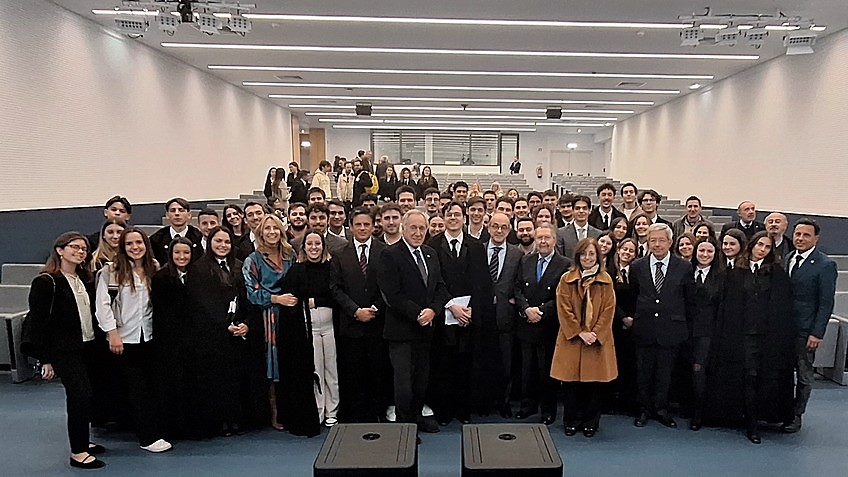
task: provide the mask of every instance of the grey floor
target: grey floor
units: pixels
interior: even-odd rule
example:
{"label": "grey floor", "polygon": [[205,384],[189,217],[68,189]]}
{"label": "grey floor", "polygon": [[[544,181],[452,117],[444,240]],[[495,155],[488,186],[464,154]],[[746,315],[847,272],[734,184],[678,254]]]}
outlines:
{"label": "grey floor", "polygon": [[[714,429],[691,432],[684,426],[676,430],[666,429],[652,421],[643,429],[633,428],[631,420],[621,416],[604,416],[597,436],[590,440],[580,436],[565,438],[560,425],[550,426],[551,433],[564,461],[566,476],[761,476],[848,476],[848,388],[821,381],[817,383],[801,432],[791,436],[764,431],[762,446],[751,445],[738,431]],[[8,376],[0,375],[0,476],[80,475],[85,474],[133,476],[244,475],[254,476],[308,476],[324,437],[302,439],[269,430],[236,437],[198,442],[177,442],[171,452],[154,456],[140,450],[130,434],[93,435],[95,439],[110,450],[104,457],[109,466],[99,471],[76,470],[68,467],[63,390],[58,383],[9,385]],[[438,434],[424,435],[419,454],[420,476],[460,476],[461,426],[453,423]]]}

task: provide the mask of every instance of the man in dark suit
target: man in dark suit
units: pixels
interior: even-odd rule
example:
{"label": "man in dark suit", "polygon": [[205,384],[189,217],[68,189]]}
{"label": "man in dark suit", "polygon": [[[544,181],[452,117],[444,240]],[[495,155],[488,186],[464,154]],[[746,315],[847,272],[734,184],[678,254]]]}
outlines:
{"label": "man in dark suit", "polygon": [[165,204],[166,216],[171,225],[163,227],[150,237],[151,246],[154,257],[162,267],[168,263],[170,242],[177,237],[185,237],[192,242],[191,261],[194,262],[202,256],[204,251],[201,243],[203,236],[201,232],[189,223],[191,216],[190,204],[184,198],[173,198]]}
{"label": "man in dark suit", "polygon": [[354,185],[353,183],[353,205],[358,206],[362,204],[362,194],[373,185],[372,181],[367,171],[363,167],[362,160],[359,158],[353,160]]}
{"label": "man in dark suit", "polygon": [[556,301],[556,290],[561,277],[571,265],[572,260],[555,253],[556,234],[554,228],[549,224],[540,224],[535,230],[536,252],[522,256],[515,282],[515,301],[519,311],[516,323],[516,333],[521,346],[522,365],[521,408],[515,418],[522,419],[536,414],[541,401],[541,422],[547,425],[555,423],[557,413],[556,392],[557,382],[549,375],[559,327],[558,323]]}
{"label": "man in dark suit", "polygon": [[352,212],[352,228],[353,240],[334,256],[330,287],[335,301],[338,305],[338,349],[342,414],[347,422],[377,422],[390,401],[390,391],[387,387],[389,366],[386,344],[382,337],[386,306],[382,298],[377,280],[381,254],[386,247],[382,242],[372,238],[373,220],[370,209],[358,208]]}
{"label": "man in dark suit", "polygon": [[748,240],[756,233],[765,229],[764,225],[756,220],[756,208],[754,203],[750,201],[743,201],[738,205],[737,212],[738,220],[734,222],[729,222],[724,225],[721,230],[721,235],[724,235],[726,231],[732,228],[737,228],[743,232]]}
{"label": "man in dark suit", "polygon": [[604,231],[609,230],[612,220],[619,217],[625,218],[625,215],[614,207],[613,203],[616,193],[616,189],[612,184],[607,183],[600,185],[597,189],[597,194],[599,201],[599,205],[593,209],[588,219],[589,224],[595,228]]}
{"label": "man in dark suit", "polygon": [[512,386],[513,349],[515,341],[515,318],[514,283],[522,254],[516,246],[508,243],[511,230],[510,219],[505,213],[495,212],[490,219],[488,226],[489,240],[484,244],[485,249],[488,274],[483,279],[488,289],[483,305],[483,316],[487,317],[481,332],[483,336],[482,351],[477,355],[480,372],[497,378],[495,382],[490,381],[482,392],[481,411],[486,412],[492,400],[502,417],[512,417],[512,410],[509,402]]}
{"label": "man in dark suit", "polygon": [[657,210],[661,200],[661,197],[659,193],[652,189],[643,190],[639,195],[639,205],[643,212],[651,219],[651,223],[662,223],[672,227],[672,223],[658,215]]}
{"label": "man in dark suit", "polygon": [[668,394],[672,373],[680,344],[688,339],[689,331],[687,320],[693,309],[695,285],[693,269],[691,263],[669,253],[672,243],[672,231],[667,224],[652,224],[648,230],[648,241],[651,254],[632,263],[630,270],[631,283],[637,295],[636,310],[632,326],[634,339],[637,349],[637,365],[638,399],[641,410],[634,422],[636,427],[644,427],[651,411],[659,422],[668,427],[676,428],[677,424],[668,413]]}
{"label": "man in dark suit", "polygon": [[779,263],[783,263],[784,259],[790,255],[795,249],[792,239],[786,236],[785,233],[788,227],[788,220],[784,214],[777,212],[773,212],[766,217],[764,224],[767,232],[774,242],[774,249],[775,260]]}
{"label": "man in dark suit", "polygon": [[[394,388],[397,422],[417,423],[424,425],[421,413],[427,391],[430,371],[430,352],[435,320],[449,298],[435,251],[424,243],[427,230],[427,219],[424,213],[413,208],[405,214],[402,220],[402,240],[389,247],[382,253],[378,273],[378,285],[386,303],[386,318],[383,335],[389,344],[389,356],[393,368]],[[438,432],[438,425],[434,429],[418,426],[424,431]]]}
{"label": "man in dark suit", "polygon": [[793,422],[784,423],[781,430],[788,433],[797,432],[801,427],[801,417],[805,411],[811,392],[814,376],[813,364],[816,350],[821,343],[834,307],[834,298],[838,274],[835,262],[816,248],[820,233],[820,227],[815,221],[804,218],[796,222],[793,237],[793,242],[796,250],[785,259],[785,267],[789,271],[793,295],[792,311],[798,328],[796,375],[797,379],[795,401],[795,417]]}
{"label": "man in dark suit", "polygon": [[[325,237],[327,248],[331,255],[334,255],[351,242],[328,233],[328,225],[329,209],[324,203],[312,203],[307,208],[307,218],[310,231],[317,230]],[[303,236],[293,240],[291,244],[295,250],[299,250],[303,240]]]}
{"label": "man in dark suit", "polygon": [[[511,224],[514,217],[514,201],[508,197],[504,196],[505,197],[498,198],[496,202],[496,212],[506,214]],[[507,238],[507,242],[514,245],[518,244],[518,239],[514,230],[510,228]]]}
{"label": "man in dark suit", "polygon": [[350,241],[351,233],[350,229],[346,227],[347,217],[345,206],[339,199],[332,199],[327,202],[329,212],[328,233],[346,241]]}
{"label": "man in dark suit", "polygon": [[463,231],[465,220],[465,208],[457,202],[451,202],[444,209],[445,232],[437,235],[427,244],[434,249],[450,299],[445,306],[445,320],[436,320],[432,353],[433,358],[430,384],[433,407],[439,424],[446,425],[454,418],[465,424],[470,423],[472,387],[472,352],[483,317],[484,289],[486,264],[485,249],[481,243]]}
{"label": "man in dark suit", "polygon": [[557,252],[566,257],[571,257],[575,246],[582,238],[598,238],[604,233],[588,223],[588,218],[591,208],[591,199],[583,195],[573,196],[572,205],[572,212],[573,222],[557,230]]}

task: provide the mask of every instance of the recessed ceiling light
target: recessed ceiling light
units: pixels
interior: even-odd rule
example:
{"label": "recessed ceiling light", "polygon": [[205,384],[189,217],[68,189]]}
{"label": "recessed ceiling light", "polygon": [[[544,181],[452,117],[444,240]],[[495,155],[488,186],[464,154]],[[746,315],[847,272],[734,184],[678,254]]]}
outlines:
{"label": "recessed ceiling light", "polygon": [[589,104],[612,105],[629,105],[650,106],[654,105],[654,101],[629,101],[597,100],[537,99],[488,98],[412,97],[384,96],[357,96],[323,95],[279,94],[269,94],[268,97],[272,99],[300,99],[323,100],[344,100],[367,101],[438,102],[467,103],[496,103],[541,104]]}
{"label": "recessed ceiling light", "polygon": [[316,88],[365,89],[409,90],[440,91],[471,91],[494,92],[538,92],[571,93],[626,94],[679,94],[680,90],[660,89],[594,88],[572,88],[520,87],[493,87],[471,86],[435,85],[402,85],[380,84],[351,84],[317,83],[266,82],[253,81],[242,81],[243,86],[265,87]]}
{"label": "recessed ceiling light", "polygon": [[246,44],[161,42],[161,46],[167,48],[219,49],[269,51],[311,52],[367,53],[411,54],[460,55],[484,56],[555,57],[601,58],[640,59],[674,59],[735,60],[758,60],[760,55],[669,53],[647,53],[540,51],[504,50],[458,49],[382,47],[323,46]]}
{"label": "recessed ceiling light", "polygon": [[582,133],[582,129],[579,128],[575,131],[578,133]]}
{"label": "recessed ceiling light", "polygon": [[305,72],[337,73],[380,74],[440,75],[463,76],[504,76],[527,77],[565,77],[588,78],[623,78],[646,79],[714,79],[714,75],[684,74],[625,73],[569,72],[502,71],[454,70],[387,69],[359,68],[309,67],[279,66],[220,65],[208,65],[208,69],[221,70]]}
{"label": "recessed ceiling light", "polygon": [[694,83],[689,86],[690,91],[691,90],[696,90],[701,88],[703,86],[699,83]]}
{"label": "recessed ceiling light", "polygon": [[247,18],[258,20],[331,22],[354,23],[377,23],[426,24],[478,26],[548,27],[599,28],[669,29],[673,30],[684,28],[692,23],[637,22],[568,21],[544,20],[518,20],[484,19],[434,18],[388,17],[325,15],[274,14],[266,13],[248,13],[243,15]]}

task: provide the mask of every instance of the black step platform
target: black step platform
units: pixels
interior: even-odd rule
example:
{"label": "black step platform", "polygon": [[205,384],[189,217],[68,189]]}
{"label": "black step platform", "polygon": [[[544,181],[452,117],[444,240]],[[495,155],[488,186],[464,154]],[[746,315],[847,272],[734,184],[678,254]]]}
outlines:
{"label": "black step platform", "polygon": [[418,477],[418,462],[416,440],[418,427],[414,424],[378,424],[338,424],[331,429],[314,463],[313,477],[353,477],[380,476]]}
{"label": "black step platform", "polygon": [[462,441],[462,477],[486,476],[491,477],[563,477],[563,463],[545,424],[473,424],[463,426]]}

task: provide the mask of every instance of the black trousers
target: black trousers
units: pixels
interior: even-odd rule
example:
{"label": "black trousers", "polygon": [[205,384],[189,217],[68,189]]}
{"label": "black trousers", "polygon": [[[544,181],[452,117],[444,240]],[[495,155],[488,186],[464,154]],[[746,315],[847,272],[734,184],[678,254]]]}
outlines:
{"label": "black trousers", "polygon": [[90,427],[92,412],[93,391],[90,376],[90,371],[95,364],[96,346],[95,340],[84,344],[83,350],[78,352],[59,353],[54,356],[51,363],[55,372],[61,380],[64,387],[66,396],[67,426],[71,452],[77,454],[88,451],[90,439]]}
{"label": "black trousers", "polygon": [[499,394],[496,399],[497,404],[502,406],[509,403],[513,385],[513,349],[515,345],[515,336],[514,332],[510,332],[498,331],[498,344],[500,353],[501,365],[501,380]]}
{"label": "black trousers", "polygon": [[536,414],[540,404],[542,415],[555,417],[557,413],[556,391],[558,386],[558,381],[550,377],[550,373],[555,343],[549,343],[539,344],[520,340],[522,369],[521,382],[521,411],[529,415]]}
{"label": "black trousers", "polygon": [[591,382],[564,382],[564,425],[569,426],[591,428],[597,429],[599,424],[600,414],[601,395],[605,383]]}
{"label": "black trousers", "polygon": [[396,408],[396,418],[397,422],[413,423],[419,420],[427,391],[430,371],[430,340],[422,340],[420,341],[389,341],[389,348],[390,360],[393,368],[394,386],[394,397]]}
{"label": "black trousers", "polygon": [[432,355],[432,372],[430,382],[431,394],[433,398],[432,405],[436,414],[440,419],[467,416],[470,412],[472,397],[472,350],[452,344],[441,344],[434,347]]}
{"label": "black trousers", "polygon": [[148,446],[163,436],[161,424],[160,410],[157,405],[159,393],[156,387],[158,380],[156,368],[156,364],[152,341],[136,344],[124,344],[124,350],[120,360],[120,367],[128,394],[128,399],[138,440],[141,446]]}
{"label": "black trousers", "polygon": [[694,402],[696,416],[700,416],[705,403],[706,389],[706,368],[708,364],[709,352],[711,341],[711,337],[693,337],[693,380]]}
{"label": "black trousers", "polygon": [[662,413],[667,412],[669,390],[674,366],[678,353],[678,346],[666,347],[655,345],[649,346],[637,346],[637,374],[638,396],[639,405],[643,411],[652,411],[656,413]]}
{"label": "black trousers", "polygon": [[346,422],[376,422],[385,412],[385,408],[391,400],[391,389],[388,388],[390,367],[385,341],[379,336],[365,336],[357,338],[338,337],[339,386],[341,414]]}

